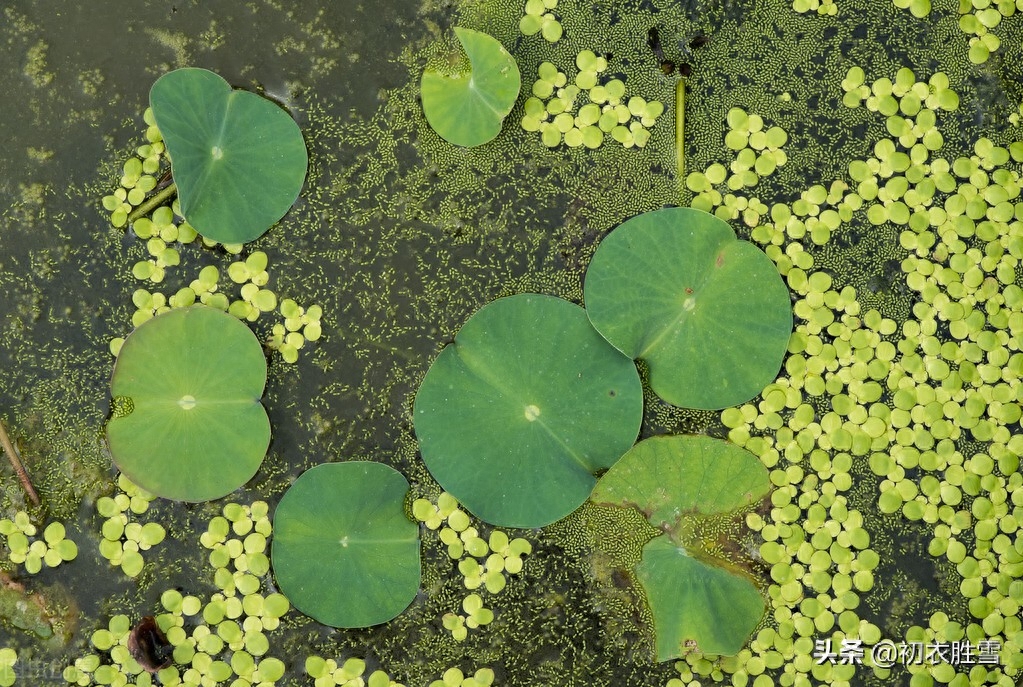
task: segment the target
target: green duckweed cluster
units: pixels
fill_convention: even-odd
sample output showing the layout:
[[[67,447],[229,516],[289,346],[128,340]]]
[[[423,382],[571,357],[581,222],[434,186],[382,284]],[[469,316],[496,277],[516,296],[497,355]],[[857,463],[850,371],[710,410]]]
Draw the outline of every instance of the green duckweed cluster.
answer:
[[[540,33],[549,43],[556,43],[563,35],[563,27],[552,11],[557,8],[557,0],[527,0],[525,6],[525,12],[519,23],[519,29],[525,36],[531,36]]]
[[[112,497],[104,496],[96,500],[96,510],[105,520],[101,529],[103,538],[99,545],[99,552],[114,566],[119,566],[124,574],[131,578],[137,577],[142,571],[145,563],[142,553],[162,542],[167,534],[165,528],[157,522],[139,523],[133,517],[145,514],[155,496],[134,484],[123,474],[118,476],[119,493]]]
[[[364,660],[356,658],[346,659],[340,667],[334,659],[325,659],[314,655],[307,657],[305,664],[305,673],[314,679],[314,687],[405,687],[400,683],[395,682],[384,670],[376,670],[365,677],[367,666]]]
[[[727,169],[723,164],[713,163],[702,172],[692,172],[686,178],[686,186],[695,194],[690,206],[710,212],[727,221],[741,217],[747,226],[759,227],[761,218],[768,214],[768,207],[757,198],[736,195],[735,192],[756,186],[763,177],[768,177],[787,162],[787,156],[782,147],[787,141],[787,133],[779,127],[771,126],[765,130],[763,117],[748,113],[736,106],[728,112],[726,120],[730,128],[725,140],[726,146],[737,154]],[[826,230],[826,226],[811,229]]]
[[[988,61],[991,55],[999,50],[1003,41],[993,30],[1000,25],[1003,19],[1011,17],[1018,11],[1023,11],[1023,2],[1019,0],[958,0],[959,28],[970,37],[969,44],[968,59],[974,64],[982,64]],[[897,7],[910,10],[914,17],[921,18],[928,16],[931,9],[931,0],[893,0],[893,4]]]
[[[599,77],[608,67],[607,59],[585,49],[576,56],[577,73],[572,84],[568,83],[568,76],[549,61],[542,62],[538,68],[538,77],[531,87],[532,96],[525,101],[521,126],[525,131],[538,131],[545,146],[552,148],[562,143],[570,147],[598,148],[604,141],[606,134],[626,148],[645,146],[650,137],[649,127],[653,126],[664,109],[663,103],[634,96],[627,99],[625,85],[619,78],[600,83]],[[577,99],[585,92],[587,101],[575,111]]]
[[[145,135],[147,142],[136,149],[136,156],[124,163],[118,187],[113,194],[102,197],[102,206],[110,213],[109,220],[114,227],[121,227],[125,226],[132,211],[143,203],[149,193],[155,189],[158,184],[157,175],[160,171],[165,157],[165,147],[151,109],[147,108],[144,113],[144,121],[148,125]]]
[[[416,499],[412,505],[413,516],[430,530],[439,530],[439,541],[445,545],[448,556],[457,562],[466,590],[484,589],[491,594],[499,594],[507,586],[507,576],[519,574],[523,568],[523,556],[532,552],[532,545],[523,538],[510,539],[504,531],[493,529],[487,540],[482,537],[466,512],[460,509],[457,500],[447,492],[442,492],[435,503],[425,498]],[[466,596],[461,603],[464,614],[446,613],[441,622],[457,642],[465,640],[469,630],[492,623],[494,612],[484,606],[483,598],[476,592]]]
[[[838,14],[838,6],[835,0],[793,0],[792,8],[798,13],[802,13],[815,12],[820,15],[834,16]]]
[[[130,621],[126,615],[113,616],[106,627],[92,634],[92,645],[96,652],[79,658],[64,671],[65,681],[79,685],[160,685],[191,687],[210,686],[229,681],[236,687],[270,687],[284,675],[285,665],[281,660],[267,655],[271,647],[266,633],[279,628],[281,618],[291,609],[287,598],[278,593],[263,593],[270,568],[266,548],[271,529],[267,503],[257,501],[249,505],[229,503],[223,507],[223,516],[213,517],[199,542],[210,551],[209,561],[214,570],[213,581],[219,589],[205,603],[197,596],[170,589],[163,592],[160,599],[163,612],[154,617],[173,649],[173,664],[158,671],[154,677],[142,669],[127,650]]]
[[[449,668],[444,674],[441,679],[432,681],[428,687],[488,687],[494,684],[494,680],[495,676],[493,670],[486,668],[482,668],[478,670],[472,675],[466,676],[460,668]]]
[[[1017,536],[1023,514],[1023,480],[1018,467],[1023,444],[1009,429],[1020,420],[1023,391],[1019,332],[1023,331],[1023,294],[1016,283],[1023,247],[1019,173],[1007,165],[1023,160],[1023,146],[1001,147],[982,137],[974,145],[974,155],[950,160],[935,155],[943,144],[935,113],[957,108],[959,99],[939,72],[923,83],[908,69],[865,86],[863,71],[854,66],[843,83],[848,108],[862,104],[884,116],[890,137],[874,144],[874,156],[848,165],[853,186],[843,180],[812,187],[790,206],[776,204],[771,210],[772,223],[752,229],[798,297],[793,308],[797,321],[782,376],[763,391],[760,401],[721,412],[731,440],[762,457],[775,487],[767,515],[749,514],[747,524],[760,535],[759,555],[770,571],[773,617],[739,656],[719,661],[693,654],[681,663],[677,685],[732,674],[732,684],[775,685],[841,684],[853,678],[856,666],[813,661],[816,638],[830,636],[835,646],[850,637],[875,645],[886,633],[858,613],[864,594],[872,590],[879,561],[864,514],[849,505],[849,494],[865,471],[881,477],[877,502],[880,512],[927,524],[935,531],[928,551],[954,564],[973,622],[956,623],[942,610],[931,612],[927,627],[911,626],[905,632],[906,642],[997,641],[1000,665],[973,666],[967,675],[945,661],[908,666],[914,684],[1011,685],[1023,666],[1019,610],[1023,593],[1023,546]],[[814,270],[814,259],[799,242],[805,238],[824,246],[863,210],[870,224],[899,226],[906,286],[921,297],[902,326],[873,309],[863,311],[852,286],[838,288],[828,270]],[[872,666],[868,656],[864,662],[882,680],[893,674],[890,667]],[[966,441],[985,450],[966,455],[959,447]],[[778,681],[763,672],[772,668],[784,669]]]
[[[9,687],[15,683],[17,675],[14,668],[17,661],[17,653],[13,648],[0,648],[0,687]]]
[[[38,531],[26,511],[18,511],[13,520],[5,518],[0,520],[0,536],[6,537],[6,544],[9,551],[9,559],[12,563],[23,564],[27,573],[35,574],[41,571],[44,563],[47,567],[54,568],[77,557],[78,549],[74,541],[67,539],[64,524],[52,521],[44,530],[41,539],[34,538]]]

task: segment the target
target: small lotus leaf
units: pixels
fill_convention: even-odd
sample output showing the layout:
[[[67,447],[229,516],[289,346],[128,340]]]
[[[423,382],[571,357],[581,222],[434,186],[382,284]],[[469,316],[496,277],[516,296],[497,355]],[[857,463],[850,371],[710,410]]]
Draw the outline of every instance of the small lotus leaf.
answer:
[[[274,516],[271,555],[274,573],[281,590],[298,610],[327,625],[346,628],[365,627],[386,622],[401,613],[412,601],[420,587],[419,528],[404,515],[404,501],[410,486],[402,475],[386,465],[369,461],[320,464],[303,473],[281,499]]]
[[[521,86],[521,78],[516,62],[499,41],[484,33],[468,29],[456,27],[455,32],[469,60],[470,70],[444,74],[429,68],[424,72],[421,83],[421,90],[424,113],[432,128],[443,138],[453,144],[468,147],[480,145],[496,137],[502,127],[503,121],[513,108]]]
[[[788,290],[770,258],[752,243],[737,240],[729,224],[705,212],[688,208],[665,208],[633,217],[603,239],[587,269],[585,284],[585,300],[588,314],[595,328],[619,350],[648,364],[651,389],[667,402],[687,408],[718,409],[749,401],[774,379],[780,368],[792,328],[791,304]]]
[[[590,325],[582,309],[564,300],[533,294],[523,294],[497,300],[481,309],[460,329],[453,344],[443,350],[427,374],[415,398],[414,421],[424,461],[438,482],[476,516],[496,526],[541,527],[564,517],[587,499],[595,483],[594,472],[613,465],[635,440],[642,417],[642,387],[634,364],[604,341]]]
[[[707,516],[726,515],[760,500],[770,491],[769,473],[760,461],[748,451],[725,441],[701,436],[670,436],[649,438],[639,443],[600,479],[591,499],[598,504],[635,508],[644,514],[650,524],[666,532],[646,543],[636,573],[654,616],[657,661],[678,657],[695,647],[707,654],[733,655],[739,651],[762,617],[766,603],[747,574],[733,561],[725,561],[703,551],[700,541],[686,541],[694,530],[690,525]]]
[[[150,101],[154,116],[166,143],[183,215],[191,226],[205,237],[223,243],[243,243],[257,238],[285,214],[298,197],[307,171],[307,153],[300,130],[289,114],[269,100],[250,92],[235,90],[219,75],[204,69],[186,68],[169,72],[156,81],[150,92]]]
[[[185,501],[204,501],[222,497],[248,481],[260,467],[270,440],[270,422],[260,400],[266,380],[266,364],[261,345],[249,328],[228,314],[200,305],[168,311],[145,322],[126,339],[115,364],[110,387],[119,407],[128,409],[117,413],[107,424],[107,440],[115,464],[133,483],[158,496]]]

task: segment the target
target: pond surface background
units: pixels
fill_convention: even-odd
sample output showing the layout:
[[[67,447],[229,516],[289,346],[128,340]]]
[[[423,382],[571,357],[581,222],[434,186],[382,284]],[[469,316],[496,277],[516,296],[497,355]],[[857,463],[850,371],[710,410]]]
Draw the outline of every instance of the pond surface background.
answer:
[[[303,129],[310,155],[310,174],[298,203],[279,225],[247,248],[269,255],[270,287],[281,297],[323,307],[323,337],[289,365],[273,354],[265,400],[274,433],[269,454],[256,478],[225,502],[276,501],[301,471],[325,461],[380,460],[404,472],[416,497],[439,493],[417,454],[410,413],[414,392],[434,357],[475,310],[497,297],[531,290],[581,302],[583,272],[599,240],[622,220],[646,210],[692,202],[694,194],[677,181],[673,106],[677,74],[666,75],[648,44],[649,28],[658,27],[665,59],[691,65],[686,104],[686,172],[735,159],[723,142],[731,107],[759,114],[788,133],[787,164],[746,194],[767,204],[792,203],[813,184],[848,178],[848,163],[870,156],[875,141],[887,136],[882,116],[843,107],[841,82],[851,66],[863,66],[869,83],[909,66],[921,81],[942,70],[961,99],[958,110],[940,115],[945,156],[969,155],[982,134],[1005,146],[1022,136],[1009,119],[1023,97],[1023,18],[1004,20],[1001,50],[982,66],[970,65],[954,2],[935,0],[931,16],[920,20],[882,0],[839,0],[837,17],[798,14],[783,0],[706,0],[576,3],[564,0],[557,6],[566,36],[556,45],[519,34],[520,3],[413,1],[308,3],[250,2],[115,3],[104,0],[82,6],[45,2],[5,2],[0,25],[0,267],[0,417],[17,444],[45,505],[31,511],[39,523],[62,519],[79,547],[78,559],[25,580],[63,602],[78,619],[67,646],[41,642],[0,624],[0,645],[17,648],[21,658],[65,665],[88,651],[89,635],[115,614],[151,615],[169,587],[202,596],[216,590],[197,536],[224,503],[190,505],[156,501],[146,517],[166,526],[168,540],[146,553],[143,574],[130,581],[98,554],[101,524],[94,500],[114,491],[115,476],[101,438],[109,409],[110,341],[131,331],[132,291],[141,287],[172,293],[206,265],[231,262],[222,251],[188,246],[163,285],[142,284],[131,275],[132,264],[147,257],[143,241],[110,226],[99,200],[116,188],[122,163],[141,142],[149,87],[163,72],[186,65],[213,69],[235,86],[266,94],[287,109]],[[621,526],[585,509],[557,526],[523,533],[535,546],[523,573],[490,600],[496,622],[455,643],[439,619],[459,609],[466,589],[433,533],[424,533],[422,593],[409,610],[387,625],[356,631],[331,631],[293,612],[271,636],[271,652],[290,668],[284,684],[312,684],[301,672],[305,656],[361,657],[410,687],[430,684],[448,667],[494,667],[499,685],[663,685],[680,674],[672,662],[651,664],[648,616],[629,579],[598,546]],[[525,96],[543,59],[573,70],[573,56],[583,48],[604,54],[631,92],[666,105],[646,148],[548,149],[518,125]],[[523,94],[498,139],[476,150],[454,149],[428,129],[416,99],[421,68],[442,55],[455,23],[490,32],[510,48],[523,74]],[[860,510],[882,561],[859,613],[894,639],[938,610],[969,622],[954,565],[927,552],[932,527],[877,511],[880,476],[857,460],[848,504]],[[860,305],[902,324],[916,299],[901,270],[900,226],[872,225],[861,213],[822,245],[801,241],[838,289],[854,286]],[[729,436],[720,413],[673,409],[648,392],[642,435],[690,432]],[[24,494],[4,462],[0,482],[0,517],[26,507]],[[894,684],[877,677],[863,667],[851,684]],[[252,328],[265,341],[274,320],[262,317]],[[957,447],[968,455],[984,445],[964,435]],[[741,545],[754,551],[761,541],[747,532]],[[741,238],[751,237],[742,219],[731,222]],[[0,568],[24,580],[13,565],[0,560]],[[701,34],[711,40],[701,48],[688,47]]]

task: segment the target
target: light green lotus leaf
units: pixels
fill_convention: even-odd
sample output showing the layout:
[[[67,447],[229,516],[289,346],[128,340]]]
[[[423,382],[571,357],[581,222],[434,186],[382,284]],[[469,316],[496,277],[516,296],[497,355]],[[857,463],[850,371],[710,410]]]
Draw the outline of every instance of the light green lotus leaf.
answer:
[[[386,622],[401,613],[417,594],[420,582],[419,527],[405,516],[403,505],[410,485],[401,474],[386,465],[368,461],[321,464],[303,473],[283,496],[274,514],[271,553],[273,571],[281,590],[298,610],[327,625],[346,628],[365,627]]]
[[[260,343],[247,326],[224,312],[199,305],[169,311],[145,322],[125,339],[114,368],[110,387],[118,410],[107,426],[107,440],[115,465],[134,483],[157,496],[184,501],[204,501],[222,497],[248,481],[257,472],[270,441],[270,422],[260,400],[266,380],[266,363]]]
[[[164,74],[151,88],[150,101],[154,117],[166,144],[183,215],[193,228],[207,238],[224,243],[244,243],[259,237],[285,214],[298,197],[307,172],[307,153],[302,135],[295,121],[282,109],[268,99],[247,91],[235,90],[219,75],[204,69],[184,68]]]
[[[541,527],[564,517],[587,499],[595,483],[595,471],[612,466],[634,442],[642,417],[642,387],[634,364],[597,335],[580,307],[555,297],[524,294],[496,300],[479,310],[462,326],[453,343],[443,350],[425,377],[414,401],[414,423],[424,461],[441,486],[478,517],[496,526]]]
[[[702,436],[665,436],[646,439],[635,446],[599,480],[591,498],[597,504],[633,508],[644,514],[650,524],[665,532],[647,543],[635,571],[654,616],[657,661],[680,657],[695,648],[706,654],[734,655],[742,648],[764,613],[765,601],[748,575],[736,562],[723,560],[705,552],[701,541],[693,541],[696,523],[709,516],[723,516],[761,501],[771,488],[768,471],[752,453],[725,441]]]
[[[594,327],[614,346],[632,358],[644,360],[649,367],[649,381],[654,393],[670,403],[686,408],[717,409],[744,403],[777,377],[792,329],[791,303],[788,290],[770,258],[752,243],[737,240],[729,224],[705,212],[688,208],[665,208],[633,217],[611,232],[598,246],[585,276],[585,305]]]
[[[424,113],[431,126],[442,138],[456,145],[470,147],[484,144],[498,135],[505,118],[513,108],[520,90],[521,78],[516,62],[499,41],[489,35],[473,30],[456,27],[455,32],[468,58],[470,69],[447,74],[430,68],[424,71],[421,82],[421,91]]]

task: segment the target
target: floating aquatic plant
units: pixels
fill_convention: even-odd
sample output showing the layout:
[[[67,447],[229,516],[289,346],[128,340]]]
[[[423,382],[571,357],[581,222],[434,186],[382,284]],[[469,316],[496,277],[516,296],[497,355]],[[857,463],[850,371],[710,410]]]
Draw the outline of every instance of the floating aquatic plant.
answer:
[[[366,663],[363,659],[349,658],[340,665],[333,659],[325,659],[314,655],[306,658],[305,665],[305,672],[314,679],[314,687],[405,687],[392,679],[385,671],[377,670],[364,677],[367,668]]]
[[[449,668],[443,675],[441,679],[432,681],[428,687],[488,687],[494,683],[495,676],[493,670],[489,668],[482,668],[478,670],[472,675],[466,676],[460,668]]]
[[[0,648],[0,687],[9,687],[15,683],[17,673],[14,667],[18,659],[16,651],[13,648]]]
[[[166,535],[164,527],[157,522],[139,523],[132,518],[146,512],[155,495],[140,488],[122,473],[118,478],[119,493],[112,497],[108,496],[100,497],[96,503],[96,511],[105,518],[101,531],[103,538],[99,545],[100,554],[115,566],[120,566],[125,575],[134,578],[140,574],[145,563],[142,553],[163,541]]]
[[[531,36],[540,33],[548,42],[555,43],[563,36],[563,27],[552,12],[557,6],[557,0],[526,0],[524,14],[519,23],[520,31],[527,36]]]
[[[469,70],[445,73],[435,68],[427,68],[422,77],[421,86],[423,110],[430,125],[442,138],[453,144],[468,147],[480,145],[494,139],[500,131],[505,117],[510,113],[518,96],[521,80],[516,62],[500,42],[488,35],[471,29],[456,27],[455,33],[464,50],[469,62]]]
[[[154,117],[171,156],[173,175],[184,216],[200,234],[220,242],[243,243],[257,238],[282,217],[297,199],[306,175],[307,155],[301,132],[292,118],[274,103],[253,93],[234,89],[217,74],[203,69],[187,68],[173,71],[162,76],[151,89],[150,101]]]
[[[728,224],[703,212],[686,208],[669,208],[645,213],[625,222],[602,241],[587,270],[585,284],[586,311],[598,332],[629,357],[645,360],[649,367],[651,389],[668,402],[688,408],[720,408],[741,403],[755,395],[777,375],[793,325],[788,291],[770,259],[755,245],[737,239]]]
[[[274,574],[280,587],[297,609],[323,623],[335,627],[364,627],[383,623],[395,617],[409,605],[420,587],[419,528],[404,516],[404,502],[409,486],[403,475],[385,465],[366,460],[318,465],[302,474],[280,501],[273,518],[274,536],[271,553]]]
[[[653,126],[664,110],[663,104],[657,101],[648,102],[640,96],[626,97],[625,83],[616,78],[600,82],[600,74],[608,69],[608,59],[589,50],[582,50],[576,57],[577,74],[569,85],[567,75],[550,62],[542,62],[538,68],[538,77],[531,87],[532,96],[526,100],[520,126],[527,131],[538,131],[545,146],[555,147],[562,143],[570,147],[584,146],[591,149],[598,148],[606,139],[613,139],[626,148],[645,146],[650,136],[649,128]],[[576,110],[576,102],[583,93],[587,101]]]
[[[693,520],[730,513],[760,501],[770,489],[767,470],[754,455],[725,441],[699,436],[653,437],[638,443],[599,480],[592,497],[594,503],[634,508],[642,512],[650,523],[665,532],[646,543],[635,573],[646,594],[654,618],[657,661],[663,661],[697,650],[705,654],[734,655],[740,650],[763,615],[765,602],[750,578],[735,565],[703,552],[701,542],[691,540]]]
[[[64,525],[59,522],[52,522],[46,526],[42,534],[42,539],[36,539],[37,529],[31,522],[27,513],[19,510],[13,519],[0,519],[0,536],[5,537],[10,561],[17,564],[24,564],[26,572],[33,574],[40,572],[44,564],[51,568],[56,567],[77,557],[78,549],[74,541],[67,539]]]
[[[595,482],[594,472],[612,465],[635,440],[642,414],[642,392],[638,374],[632,362],[615,350],[594,331],[581,308],[563,300],[533,293],[499,299],[474,313],[432,365],[418,390],[414,405],[414,423],[424,461],[434,478],[473,514],[492,525],[539,528],[565,516],[585,501]]]
[[[457,500],[448,492],[442,492],[435,503],[423,498],[417,499],[412,504],[413,516],[431,530],[438,530],[440,542],[445,545],[448,556],[458,562],[458,570],[462,574],[464,587],[469,590],[483,589],[492,594],[500,593],[507,585],[509,575],[516,575],[522,571],[524,556],[532,552],[532,546],[527,539],[519,537],[511,539],[501,530],[492,530],[487,539],[481,536],[478,529],[472,525],[469,515],[459,508]],[[477,594],[471,594],[463,600],[462,609],[466,614],[446,613],[442,618],[442,624],[458,642],[466,639],[469,630],[492,622],[493,612],[484,607],[482,598]]]
[[[143,324],[128,337],[120,351],[111,380],[111,390],[118,408],[107,426],[107,437],[113,460],[132,482],[161,497],[198,502],[225,496],[252,477],[263,460],[270,437],[269,419],[259,401],[266,379],[266,365],[261,346],[248,327],[224,313],[204,305],[168,311]]]

